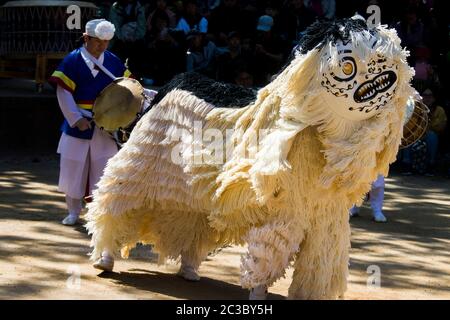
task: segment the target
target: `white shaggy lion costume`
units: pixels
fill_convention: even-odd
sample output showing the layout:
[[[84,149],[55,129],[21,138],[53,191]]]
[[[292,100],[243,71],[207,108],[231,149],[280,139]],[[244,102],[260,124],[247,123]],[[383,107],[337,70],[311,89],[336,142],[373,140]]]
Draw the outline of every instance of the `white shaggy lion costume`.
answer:
[[[88,210],[88,230],[92,233],[93,259],[98,259],[105,250],[115,255],[121,250],[123,258],[138,243],[151,243],[162,258],[178,259],[196,270],[209,252],[228,244],[248,244],[248,252],[242,259],[241,284],[246,288],[269,286],[285,274],[286,268],[292,263],[295,270],[289,292],[289,298],[326,299],[342,296],[346,289],[350,241],[349,208],[360,203],[378,174],[388,175],[389,164],[395,160],[402,135],[403,120],[408,97],[414,93],[409,83],[414,71],[406,63],[407,52],[401,48],[396,32],[381,26],[369,29],[363,19],[353,18],[315,24],[309,28],[288,66],[267,86],[259,90],[256,96],[242,88],[217,83],[194,74],[181,74],[157,95],[150,111],[145,114],[132,131],[129,141],[108,163]],[[228,152],[220,154],[218,145]],[[195,132],[199,127],[203,135]]]

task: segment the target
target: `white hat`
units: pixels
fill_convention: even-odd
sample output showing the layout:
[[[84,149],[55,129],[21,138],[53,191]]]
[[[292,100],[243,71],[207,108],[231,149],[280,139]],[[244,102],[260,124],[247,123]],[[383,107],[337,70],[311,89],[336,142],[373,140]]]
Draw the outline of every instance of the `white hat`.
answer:
[[[102,40],[111,40],[114,36],[115,29],[114,25],[110,22],[104,19],[95,19],[87,22],[86,27],[86,34],[89,36],[101,39]]]
[[[257,28],[258,31],[262,31],[267,32],[271,30],[274,23],[272,16],[264,15],[260,17],[258,21]]]

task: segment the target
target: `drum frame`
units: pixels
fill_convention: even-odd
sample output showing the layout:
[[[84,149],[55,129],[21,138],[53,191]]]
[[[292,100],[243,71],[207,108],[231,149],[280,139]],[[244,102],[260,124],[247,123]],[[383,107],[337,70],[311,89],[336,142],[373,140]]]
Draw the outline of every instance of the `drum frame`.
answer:
[[[410,120],[404,125],[403,130],[403,136],[406,132],[411,135],[406,139],[402,137],[401,143],[399,148],[402,149],[408,148],[422,138],[426,132],[429,126],[429,119],[428,114],[430,110],[422,101],[414,99],[415,108],[417,108],[417,105],[420,105],[420,108],[426,113],[420,113],[419,118],[414,121],[418,124],[420,131],[413,131],[410,125],[410,122],[417,113],[414,113]],[[406,140],[411,137],[412,137],[411,141]],[[419,122],[416,121],[419,120]]]

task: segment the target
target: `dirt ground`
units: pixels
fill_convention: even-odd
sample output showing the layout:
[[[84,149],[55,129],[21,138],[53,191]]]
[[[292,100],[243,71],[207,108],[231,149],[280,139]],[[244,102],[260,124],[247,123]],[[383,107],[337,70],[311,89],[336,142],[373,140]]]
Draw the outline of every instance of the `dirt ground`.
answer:
[[[103,274],[92,268],[88,259],[89,237],[82,225],[67,227],[60,224],[65,215],[64,196],[57,192],[58,160],[54,155],[38,155],[33,157],[27,156],[0,156],[0,299],[237,299],[247,299],[248,292],[239,286],[239,257],[246,249],[242,247],[229,247],[210,257],[201,267],[202,280],[197,283],[186,282],[175,275],[178,267],[175,263],[159,266],[155,263],[156,257],[147,247],[139,247],[133,251],[130,260],[116,260],[115,273]],[[438,177],[403,177],[395,174],[387,179],[385,213],[389,220],[388,224],[377,224],[371,221],[370,208],[366,205],[361,212],[361,217],[352,219],[352,243],[348,289],[345,299],[450,299],[450,180]],[[277,282],[270,290],[270,299],[282,299],[286,297],[292,271],[290,270],[287,277]],[[379,274],[380,283],[372,279]]]

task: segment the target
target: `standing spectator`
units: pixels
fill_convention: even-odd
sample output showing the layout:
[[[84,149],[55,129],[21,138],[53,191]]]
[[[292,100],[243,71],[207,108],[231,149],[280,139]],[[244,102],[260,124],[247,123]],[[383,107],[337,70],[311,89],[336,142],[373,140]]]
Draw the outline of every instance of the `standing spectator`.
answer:
[[[208,20],[199,14],[197,5],[196,1],[192,0],[187,0],[184,5],[184,11],[176,26],[176,30],[183,31],[187,35],[191,31],[197,31],[203,33],[208,33]]]
[[[123,60],[127,60],[127,65],[136,78],[140,79],[141,75],[140,65],[143,59],[143,54],[145,46],[144,39],[146,32],[146,28],[145,7],[141,5],[139,1],[135,0],[119,0],[112,5],[110,12],[109,19],[114,25],[116,29],[116,33],[115,37],[110,44],[110,49]]]
[[[438,151],[439,137],[445,130],[447,122],[447,117],[444,109],[435,102],[437,102],[433,91],[428,88],[422,94],[424,104],[428,106],[430,110],[430,123],[429,128],[423,139],[426,143],[427,147],[427,168],[426,175],[433,176],[435,172],[436,159]]]

